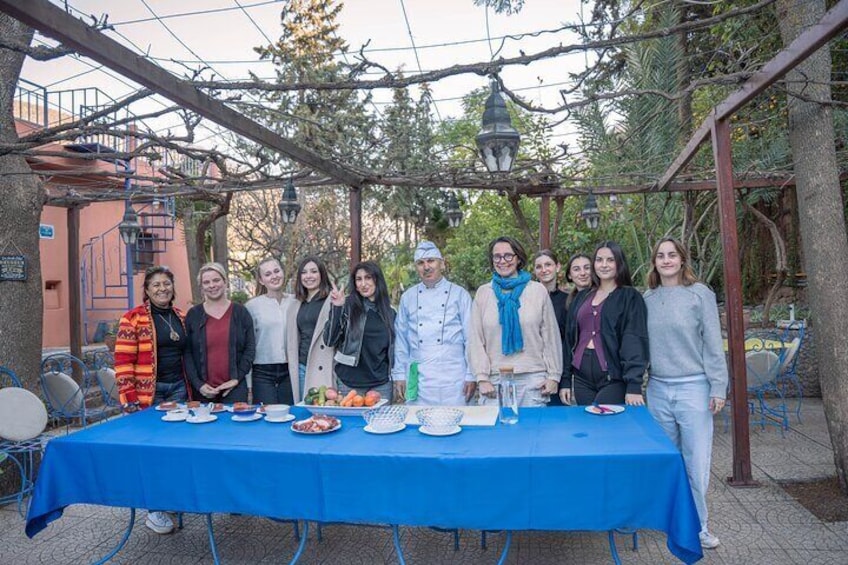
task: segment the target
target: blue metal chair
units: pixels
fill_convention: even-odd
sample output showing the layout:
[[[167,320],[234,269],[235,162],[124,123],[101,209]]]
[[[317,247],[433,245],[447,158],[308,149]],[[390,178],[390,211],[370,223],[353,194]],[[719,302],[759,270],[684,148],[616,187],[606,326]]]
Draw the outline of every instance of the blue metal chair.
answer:
[[[94,353],[93,373],[103,394],[103,401],[104,405],[115,408],[119,408],[121,404],[114,366],[114,358],[111,352],[107,351],[98,351]]]
[[[783,341],[788,344],[781,358],[781,362],[776,380],[786,398],[790,384],[794,389],[797,400],[795,410],[797,420],[801,424],[801,412],[803,397],[803,387],[797,374],[796,369],[799,357],[800,350],[805,336],[805,327],[802,325],[793,325],[786,329],[783,336]],[[797,336],[792,337],[792,331],[797,331]]]
[[[0,497],[0,506],[15,501],[22,518],[25,514],[23,501],[33,491],[36,466],[40,459],[36,459],[36,454],[42,452],[44,445],[49,438],[39,432],[35,437],[26,436],[22,437],[0,438],[0,463],[9,462],[10,467],[17,470],[20,477],[20,488],[16,492]],[[40,420],[39,425],[42,429],[46,421],[46,411],[36,396],[21,388],[21,383],[13,371],[5,367],[0,366],[0,389],[12,388],[21,390],[18,396],[30,397],[23,400],[32,401],[28,404],[35,412],[42,411],[31,416],[35,420]],[[25,403],[15,400],[15,406],[20,406]]]
[[[102,402],[107,395],[97,379],[81,360],[69,354],[61,353],[48,356],[42,360],[40,378],[42,390],[50,419],[57,422],[65,421],[66,433],[73,420],[79,420],[83,429],[91,421],[101,419],[108,416],[110,407]]]
[[[769,350],[756,350],[746,353],[746,366],[748,379],[748,393],[755,395],[756,403],[754,409],[758,411],[760,415],[759,422],[761,429],[765,429],[765,424],[778,425],[784,437],[789,425],[785,400],[782,389],[777,383],[777,377],[781,362],[780,356]]]

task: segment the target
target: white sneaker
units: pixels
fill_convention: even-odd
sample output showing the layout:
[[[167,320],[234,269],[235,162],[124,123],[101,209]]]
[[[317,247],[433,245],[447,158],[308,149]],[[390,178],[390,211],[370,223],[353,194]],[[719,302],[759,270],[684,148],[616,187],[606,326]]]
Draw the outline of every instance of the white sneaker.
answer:
[[[169,534],[174,530],[175,526],[170,516],[164,512],[158,511],[153,512],[148,512],[146,521],[145,523],[146,527],[158,534]]]
[[[701,545],[703,549],[713,549],[717,548],[720,544],[720,540],[714,535],[707,530],[705,530],[700,532],[699,536]]]

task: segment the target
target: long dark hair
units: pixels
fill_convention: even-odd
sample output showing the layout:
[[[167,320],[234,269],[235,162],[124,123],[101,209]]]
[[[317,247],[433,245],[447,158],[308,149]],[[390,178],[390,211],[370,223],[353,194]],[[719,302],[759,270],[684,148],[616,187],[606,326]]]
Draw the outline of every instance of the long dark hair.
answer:
[[[372,261],[364,261],[355,265],[349,276],[347,304],[349,309],[351,326],[355,326],[361,316],[365,316],[364,298],[357,292],[355,281],[357,272],[362,270],[374,280],[376,289],[374,299],[376,310],[385,324],[391,340],[394,341],[394,324],[387,285],[383,274],[378,264]]]
[[[594,274],[593,265],[593,259],[585,253],[579,252],[570,256],[565,267],[565,277],[568,282],[575,284],[570,274],[570,270],[573,264],[577,259],[584,258],[589,261],[592,272]],[[570,306],[579,290],[575,285],[569,292],[566,301],[566,309]],[[594,284],[594,282],[590,275],[590,282]]]
[[[325,299],[329,294],[331,289],[328,272],[324,263],[321,259],[316,256],[311,255],[304,258],[299,262],[295,275],[295,281],[294,285],[295,291],[295,297],[302,302],[306,302],[308,298],[308,291],[303,284],[301,279],[301,275],[306,265],[311,262],[316,265],[320,276],[320,281],[316,297],[319,299]]]
[[[631,274],[623,251],[618,243],[613,241],[603,241],[597,245],[594,251],[592,259],[593,269],[592,280],[595,287],[599,286],[600,281],[594,269],[594,263],[599,250],[603,248],[607,248],[611,251],[616,264],[616,273],[615,282],[618,287],[629,286],[633,286],[632,281]]]

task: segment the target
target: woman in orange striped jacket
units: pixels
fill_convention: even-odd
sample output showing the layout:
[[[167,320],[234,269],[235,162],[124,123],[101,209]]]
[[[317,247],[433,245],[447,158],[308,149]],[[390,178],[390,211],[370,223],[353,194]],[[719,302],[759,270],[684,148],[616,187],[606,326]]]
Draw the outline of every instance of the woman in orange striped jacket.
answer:
[[[173,306],[174,295],[174,275],[166,266],[155,266],[146,270],[143,286],[145,296],[142,304],[126,313],[120,320],[115,349],[115,369],[120,398],[124,411],[130,412],[166,401],[183,402],[190,396],[183,364],[183,356],[187,346],[183,312]]]

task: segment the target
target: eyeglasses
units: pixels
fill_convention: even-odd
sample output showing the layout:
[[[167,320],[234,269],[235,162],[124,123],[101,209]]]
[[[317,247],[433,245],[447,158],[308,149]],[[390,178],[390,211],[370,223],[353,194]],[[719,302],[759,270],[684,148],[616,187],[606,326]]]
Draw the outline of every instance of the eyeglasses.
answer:
[[[517,255],[510,253],[505,254],[493,254],[492,259],[494,263],[505,262],[511,262]]]

